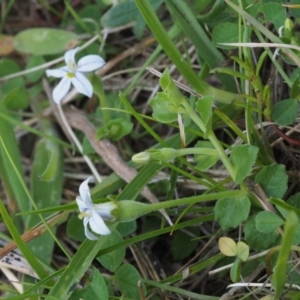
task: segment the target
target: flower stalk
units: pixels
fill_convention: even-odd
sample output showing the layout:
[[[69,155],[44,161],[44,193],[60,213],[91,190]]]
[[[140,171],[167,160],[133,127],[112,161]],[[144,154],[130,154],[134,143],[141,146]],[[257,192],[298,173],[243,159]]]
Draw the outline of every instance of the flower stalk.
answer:
[[[128,222],[136,219],[146,214],[162,209],[167,209],[169,208],[193,204],[203,202],[224,198],[233,197],[240,197],[245,195],[245,192],[241,190],[229,190],[231,191],[226,191],[210,194],[206,194],[198,196],[191,197],[161,202],[148,204],[134,201],[132,200],[128,200],[118,201],[117,204],[118,206],[116,218],[119,222]]]
[[[219,152],[215,149],[211,148],[198,148],[194,147],[196,148],[189,148],[177,149],[169,148],[155,149],[149,150],[136,154],[132,157],[132,161],[136,163],[147,163],[151,161],[156,161],[167,162],[181,156],[190,155],[214,155],[212,156],[218,155]]]

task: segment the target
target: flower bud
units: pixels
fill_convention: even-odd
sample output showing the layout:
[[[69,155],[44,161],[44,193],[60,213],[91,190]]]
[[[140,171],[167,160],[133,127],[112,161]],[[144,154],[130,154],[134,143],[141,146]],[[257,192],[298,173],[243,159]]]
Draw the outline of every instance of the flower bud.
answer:
[[[118,213],[117,220],[120,222],[129,222],[135,220],[140,217],[157,209],[153,206],[151,204],[147,204],[130,200],[123,200],[117,202],[118,206]]]
[[[161,148],[163,149],[158,149],[148,150],[144,152],[139,153],[133,156],[132,159],[135,163],[147,163],[151,161],[156,161],[167,162],[174,159],[178,156],[178,152],[176,149],[170,148]]]

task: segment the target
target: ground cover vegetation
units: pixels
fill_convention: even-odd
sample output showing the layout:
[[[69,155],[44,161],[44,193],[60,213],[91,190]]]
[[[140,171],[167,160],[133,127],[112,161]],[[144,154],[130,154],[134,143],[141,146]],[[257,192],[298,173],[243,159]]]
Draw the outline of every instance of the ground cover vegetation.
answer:
[[[0,237],[1,299],[132,299],[202,299],[300,299],[299,253],[300,249],[299,132],[298,101],[300,97],[300,46],[299,29],[300,7],[298,1],[260,0],[190,0],[186,1],[168,0],[61,0],[35,1],[1,0],[0,37]]]

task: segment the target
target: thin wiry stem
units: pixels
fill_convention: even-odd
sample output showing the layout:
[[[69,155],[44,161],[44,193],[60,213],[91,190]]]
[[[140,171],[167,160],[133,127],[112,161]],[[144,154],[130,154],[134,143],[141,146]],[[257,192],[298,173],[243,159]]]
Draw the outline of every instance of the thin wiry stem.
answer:
[[[83,148],[81,144],[77,138],[74,132],[70,126],[66,118],[62,108],[60,104],[58,105],[57,105],[60,117],[63,125],[66,131],[67,132],[79,151],[82,155],[94,176],[96,180],[96,181],[101,182],[102,180],[100,175],[92,162],[89,157],[83,154]]]

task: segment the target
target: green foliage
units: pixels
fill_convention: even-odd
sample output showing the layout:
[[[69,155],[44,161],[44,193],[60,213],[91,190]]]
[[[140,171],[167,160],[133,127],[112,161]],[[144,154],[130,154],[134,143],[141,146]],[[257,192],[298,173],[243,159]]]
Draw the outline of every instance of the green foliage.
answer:
[[[285,126],[288,125],[292,124],[296,119],[298,110],[298,101],[295,99],[284,99],[286,100],[282,100],[275,105],[272,110],[272,119],[279,125]]]
[[[236,259],[234,263],[233,264],[233,265],[230,270],[230,277],[232,281],[232,282],[236,282],[240,279],[241,271],[241,261],[240,259]]]
[[[114,272],[118,269],[122,262],[124,258],[125,254],[125,249],[124,247],[120,247],[115,250],[103,255],[99,257],[97,257],[97,259],[104,267],[112,272]],[[112,246],[123,241],[123,239],[120,234],[116,231],[113,231],[109,236],[108,234],[107,238],[105,246],[107,247]]]
[[[248,176],[252,169],[253,164],[255,163],[258,152],[258,148],[254,146],[248,145],[239,145],[233,147],[232,150],[230,158],[231,161],[235,170],[236,174],[234,179],[236,183],[240,183]]]
[[[198,244],[198,241],[192,239],[190,235],[180,231],[178,231],[174,233],[171,246],[171,252],[174,260],[180,261],[183,259],[187,258],[196,248]],[[199,235],[199,232],[196,230],[188,229],[186,230],[190,230],[192,234]]]
[[[276,231],[265,233],[258,231],[256,225],[256,214],[255,214],[248,218],[244,228],[245,239],[251,249],[253,249],[257,251],[265,250],[271,247],[276,241],[279,235],[278,231]]]
[[[185,100],[179,90],[176,86],[171,77],[168,69],[166,69],[160,79],[160,84],[164,92],[158,92],[155,97],[151,99],[150,104],[153,110],[153,117],[158,121],[164,123],[169,123],[177,120],[179,113],[184,113],[185,111],[181,105]]]
[[[277,30],[282,26],[284,26],[284,22],[286,17],[286,8],[279,3],[274,3],[275,1],[274,2],[270,2],[263,5],[261,9],[265,17],[265,20],[273,23]]]
[[[282,198],[285,193],[287,189],[287,185],[288,177],[285,170],[285,166],[283,165],[279,165],[274,163],[274,164],[267,166],[266,166],[260,171],[259,172],[255,177],[255,183],[256,183],[260,184],[264,191],[267,196],[267,197],[271,197]]]
[[[138,299],[140,295],[138,286],[141,279],[141,278],[138,272],[132,265],[128,264],[123,264],[117,271],[114,276],[114,280],[120,289],[122,293],[123,297],[131,299]],[[144,291],[145,293],[145,288]]]
[[[119,119],[114,119],[109,121],[106,125],[105,127],[101,127],[97,129],[96,138],[99,140],[103,138],[108,138],[114,141],[120,140],[121,138],[125,136],[131,132],[133,128],[133,124],[129,120],[122,118],[117,118]]]
[[[204,171],[214,166],[219,159],[219,154],[213,155],[198,154],[194,156],[195,163],[196,161],[197,163],[196,168],[201,171]],[[195,148],[209,148],[214,149],[213,145],[208,141],[198,141],[196,145],[195,144]]]
[[[233,46],[222,45],[222,43],[235,43],[239,41],[238,39],[240,32],[240,30],[238,24],[234,23],[226,22],[227,23],[220,24],[215,27],[213,31],[212,38],[213,42],[215,43],[216,47],[224,49],[233,49],[237,47]]]
[[[288,217],[285,223],[283,236],[281,246],[275,267],[274,272],[272,279],[273,285],[275,289],[275,299],[280,299],[284,289],[286,274],[287,264],[290,256],[291,248],[295,232],[297,227],[299,223],[299,220],[297,216],[294,212],[291,212]]]
[[[84,299],[89,300],[95,299],[99,298],[99,295],[101,295],[101,299],[105,300],[107,299],[108,300],[110,298],[109,297],[105,281],[101,273],[94,267],[92,267],[92,274],[90,280],[90,282],[87,286],[80,290],[75,290],[70,297],[70,300]]]
[[[74,47],[78,42],[78,38],[76,34],[63,30],[58,29],[42,28],[33,28],[22,31],[18,34],[16,36],[14,40],[14,48],[20,52],[40,56],[60,53]]]
[[[274,213],[267,211],[263,211],[259,213],[258,213],[255,218],[256,228],[259,232],[266,233],[274,232],[277,229],[281,226],[284,222],[279,216]]]
[[[3,198],[0,202],[3,229],[1,240],[16,246],[38,276],[29,287],[27,278],[18,285],[25,289],[17,292],[9,285],[0,286],[1,294],[6,299],[100,299],[181,298],[213,300],[225,297],[229,276],[234,283],[253,275],[261,261],[266,262],[267,272],[271,273],[275,263],[272,285],[275,296],[267,288],[243,292],[243,298],[278,299],[298,297],[284,286],[299,281],[290,258],[291,250],[298,251],[300,242],[300,207],[296,156],[297,133],[292,134],[278,147],[277,136],[271,132],[270,120],[281,126],[294,126],[298,121],[298,102],[300,98],[299,77],[300,56],[298,50],[263,44],[267,42],[299,47],[299,10],[294,7],[284,7],[280,0],[215,0],[191,1],[163,0],[85,0],[78,6],[71,1],[49,4],[40,0],[41,11],[46,17],[30,29],[19,31],[11,23],[11,13],[18,14],[14,1],[7,1],[1,16],[0,27],[6,38],[0,40],[0,61],[0,175]],[[64,116],[58,117],[56,108],[48,99],[59,81],[46,78],[44,70],[62,61],[65,50],[80,46],[77,59],[90,55],[103,55],[107,65],[91,74],[85,74],[92,85],[93,94],[88,97],[71,92],[72,103],[63,103]],[[112,233],[92,241],[86,238],[83,224],[89,219],[93,219],[99,206],[80,208],[80,220],[76,199],[81,181],[97,171],[100,175],[90,192],[93,203],[112,201],[119,206],[113,213],[115,221],[104,220]],[[208,296],[190,289],[191,275],[210,270],[211,274],[203,287]],[[145,259],[149,248],[165,268],[167,277],[163,277],[151,259]],[[163,72],[160,80],[145,70],[150,66]],[[72,146],[68,136],[78,137],[83,145]],[[277,210],[267,211],[261,201],[269,201]],[[216,236],[219,240],[220,253],[212,256],[210,250],[216,248]],[[217,275],[226,280],[212,291]],[[59,130],[60,139],[53,130],[52,121]],[[253,40],[261,49],[250,49]],[[158,80],[162,91],[155,93]],[[76,130],[73,136],[67,123]],[[221,45],[230,42],[241,43],[237,45]],[[147,38],[143,39],[143,34],[147,29]],[[96,269],[92,263],[102,266]],[[267,255],[262,250],[270,249]],[[299,4],[294,0],[288,4]]]
[[[26,92],[24,79],[21,77],[17,77],[19,78],[14,78],[6,82],[1,86],[0,91],[3,98],[2,98],[7,108],[14,110],[23,109],[27,108],[28,104],[28,97]],[[0,59],[0,77],[12,74],[16,72],[21,71],[19,65],[14,61],[10,59]]]
[[[135,4],[133,1],[126,1],[128,2],[123,2],[116,4],[118,5],[113,6],[102,16],[101,21],[101,25],[104,27],[110,27],[112,28],[126,25],[131,22],[136,21],[134,28],[135,35],[139,38],[141,38],[144,30],[146,26],[145,22]],[[162,3],[162,0],[149,0],[154,10],[158,9]]]
[[[41,65],[45,63],[45,59],[43,57],[39,56],[31,56],[28,61],[26,65],[26,69],[30,69]],[[26,74],[26,78],[29,82],[34,83],[41,79],[44,74],[44,70],[40,69],[40,70]]]
[[[217,201],[214,209],[215,213],[215,218],[219,223],[223,230],[231,228],[236,228],[241,222],[246,221],[250,211],[250,201],[248,197],[244,196],[242,197],[224,198]]]

